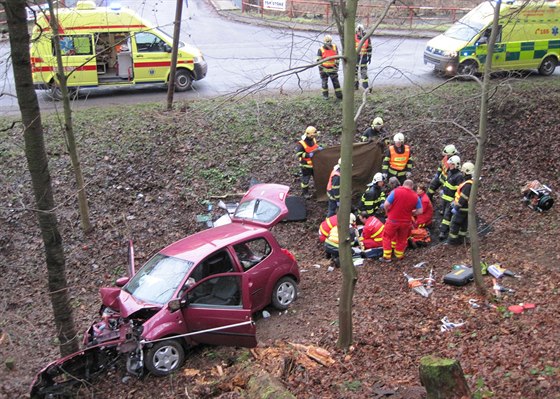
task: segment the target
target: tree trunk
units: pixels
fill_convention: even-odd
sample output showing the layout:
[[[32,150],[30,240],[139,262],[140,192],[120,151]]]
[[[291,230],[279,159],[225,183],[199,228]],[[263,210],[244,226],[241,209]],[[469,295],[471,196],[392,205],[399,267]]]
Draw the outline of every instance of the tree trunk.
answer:
[[[343,95],[343,131],[341,141],[341,171],[340,204],[338,216],[339,242],[339,249],[343,281],[341,289],[339,309],[339,333],[338,346],[343,349],[348,349],[353,340],[352,321],[352,302],[355,286],[357,282],[357,274],[352,261],[351,243],[349,239],[349,217],[351,210],[352,180],[352,161],[353,139],[355,130],[354,111],[354,82],[356,59],[356,55],[354,39],[355,21],[357,5],[357,0],[349,0],[346,4],[346,8],[342,13],[345,18],[344,23],[343,66],[344,78],[342,91]]]
[[[497,37],[500,8],[500,2],[494,2],[494,16],[491,35],[489,41],[486,61],[482,83],[482,88],[480,114],[479,129],[475,166],[475,171],[473,177],[473,182],[469,198],[468,215],[468,229],[471,242],[471,260],[473,267],[474,279],[479,294],[486,296],[487,292],[483,279],[480,261],[480,246],[477,229],[476,220],[476,206],[478,189],[487,138],[488,98],[492,60],[494,52],[494,46]]]
[[[175,85],[174,85],[176,74],[178,55],[178,51],[180,31],[182,11],[183,0],[177,0],[174,27],[173,43],[170,72],[167,95],[167,110],[170,111],[172,110],[174,94]]]
[[[426,388],[427,394],[427,399],[459,399],[470,398],[471,394],[467,384],[461,367],[459,362],[453,359],[438,358],[428,356],[421,358],[419,371],[421,384]]]
[[[25,152],[31,177],[33,190],[38,211],[37,215],[45,249],[48,277],[48,285],[61,352],[63,356],[78,350],[78,342],[73,320],[73,313],[69,301],[65,271],[65,261],[62,244],[62,240],[58,229],[56,216],[53,212],[54,206],[53,195],[39,107],[32,80],[29,46],[30,40],[27,23],[26,4],[25,0],[6,0],[2,2],[6,11],[16,92],[21,113],[24,130]]]
[[[82,171],[73,129],[72,113],[67,85],[67,78],[64,72],[63,62],[61,53],[59,36],[58,21],[56,14],[56,10],[53,4],[53,0],[47,0],[51,17],[50,20],[51,31],[53,32],[53,40],[57,61],[57,74],[62,95],[64,114],[64,133],[65,141],[70,157],[76,181],[77,189],[79,210],[82,230],[85,233],[89,233],[92,229],[89,214],[89,210]]]

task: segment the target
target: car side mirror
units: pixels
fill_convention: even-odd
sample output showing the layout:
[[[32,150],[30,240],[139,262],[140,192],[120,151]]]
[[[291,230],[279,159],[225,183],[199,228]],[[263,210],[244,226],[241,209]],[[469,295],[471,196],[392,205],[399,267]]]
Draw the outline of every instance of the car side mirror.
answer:
[[[120,277],[122,278],[117,279],[115,285],[118,287],[123,287],[130,279],[130,277]]]
[[[172,47],[167,44],[164,44],[164,51],[168,53],[171,53],[172,51]]]
[[[177,298],[178,299],[173,299],[168,302],[168,307],[169,309],[172,313],[178,310],[183,306],[183,302],[182,300]]]

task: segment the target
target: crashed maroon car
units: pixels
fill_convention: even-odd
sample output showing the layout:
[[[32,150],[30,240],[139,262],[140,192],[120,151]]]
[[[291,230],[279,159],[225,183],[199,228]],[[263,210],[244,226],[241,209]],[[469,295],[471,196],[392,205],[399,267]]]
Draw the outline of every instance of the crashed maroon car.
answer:
[[[252,314],[270,304],[283,311],[296,299],[299,270],[294,256],[279,245],[269,229],[289,214],[286,202],[289,187],[275,184],[260,184],[252,187],[242,199],[233,216],[231,223],[205,230],[182,239],[163,249],[149,260],[135,274],[132,245],[129,249],[129,276],[117,280],[117,287],[101,288],[102,305],[99,319],[85,333],[82,350],[50,364],[38,374],[32,386],[32,397],[53,397],[110,368],[122,354],[126,354],[127,372],[140,376],[147,370],[156,375],[167,375],[182,366],[188,348],[198,343],[248,347],[256,346],[256,333]]]

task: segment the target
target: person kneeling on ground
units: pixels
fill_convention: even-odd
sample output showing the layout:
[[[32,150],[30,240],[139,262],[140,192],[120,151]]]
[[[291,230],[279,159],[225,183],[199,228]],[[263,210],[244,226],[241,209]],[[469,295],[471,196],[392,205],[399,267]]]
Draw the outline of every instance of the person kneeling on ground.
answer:
[[[339,252],[339,242],[338,221],[336,215],[329,217],[321,224],[320,231],[320,241],[324,242],[325,252],[327,259],[331,259],[336,267],[340,267]],[[356,225],[356,218],[354,214],[350,214],[350,240],[353,241],[356,239],[355,233]],[[325,237],[325,232],[329,231]]]
[[[367,258],[379,258],[383,252],[383,238],[384,224],[379,219],[374,216],[368,216],[367,212],[362,212],[359,217],[364,226],[360,238],[360,247],[364,256]]]

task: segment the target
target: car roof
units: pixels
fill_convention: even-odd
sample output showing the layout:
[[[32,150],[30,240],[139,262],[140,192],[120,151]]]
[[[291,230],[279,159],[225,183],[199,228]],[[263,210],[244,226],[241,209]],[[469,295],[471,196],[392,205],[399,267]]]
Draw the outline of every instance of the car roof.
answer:
[[[257,236],[267,235],[271,232],[265,228],[263,228],[250,224],[233,223],[212,228],[193,234],[171,244],[160,251],[159,253],[165,255],[179,258],[197,263],[210,254],[233,243],[247,240]]]

